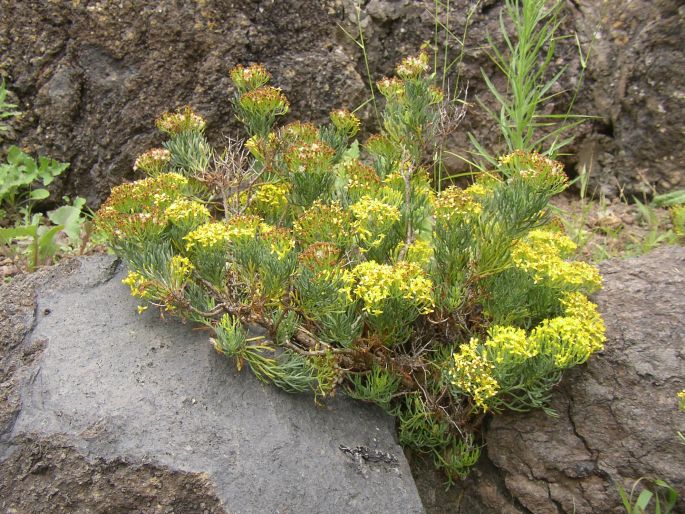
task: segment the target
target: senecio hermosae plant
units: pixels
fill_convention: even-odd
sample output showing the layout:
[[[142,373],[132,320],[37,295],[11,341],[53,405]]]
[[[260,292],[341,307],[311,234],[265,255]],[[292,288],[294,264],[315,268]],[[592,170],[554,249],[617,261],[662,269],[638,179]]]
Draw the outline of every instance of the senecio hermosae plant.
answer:
[[[377,86],[386,99],[382,131],[360,146],[354,139],[361,122],[347,110],[335,110],[324,127],[296,121],[276,129],[275,120],[288,112],[289,104],[280,89],[268,85],[270,76],[261,65],[238,66],[229,73],[237,91],[232,105],[250,135],[244,145],[231,141],[226,151],[214,152],[203,135],[205,121],[188,107],[162,115],[156,126],[168,137],[163,149],[153,149],[139,157],[134,166],[148,175],[145,179],[115,187],[98,214],[96,223],[131,270],[124,281],[143,302],[211,328],[215,350],[234,359],[239,370],[247,365],[258,378],[290,392],[312,391],[316,398],[328,397],[340,387],[351,397],[375,403],[397,418],[401,444],[431,455],[451,480],[465,475],[479,457],[478,429],[488,411],[545,409],[551,390],[566,369],[584,362],[604,345],[604,322],[586,295],[601,287],[597,268],[567,259],[575,247],[549,213],[548,200],[567,186],[561,164],[541,155],[515,152],[500,159],[497,169],[482,174],[466,189],[451,186],[437,192],[429,177],[434,143],[446,125],[443,92],[434,86],[426,52],[399,63],[395,78],[381,80]]]

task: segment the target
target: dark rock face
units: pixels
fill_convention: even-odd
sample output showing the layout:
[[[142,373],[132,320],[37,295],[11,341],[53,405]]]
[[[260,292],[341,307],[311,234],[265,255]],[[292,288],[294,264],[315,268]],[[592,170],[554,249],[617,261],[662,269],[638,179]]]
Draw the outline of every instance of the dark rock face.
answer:
[[[342,398],[332,399],[325,408],[315,406],[311,397],[288,395],[258,382],[248,371],[236,372],[235,365],[212,350],[207,333],[173,322],[163,322],[156,313],[136,314],[136,302],[120,282],[124,274],[111,257],[91,257],[16,280],[0,289],[0,339],[3,345],[0,426],[0,512],[177,512],[181,513],[346,512],[424,512],[403,453],[395,441],[393,420],[374,408]],[[361,446],[394,456],[396,461],[355,460],[340,449],[341,445],[354,449]]]
[[[19,449],[11,454],[2,464],[6,482],[2,483],[4,498],[0,503],[7,512],[33,513],[42,512],[67,513],[72,512],[137,512],[147,514],[167,513],[172,512],[180,514],[221,514],[225,512],[207,475],[173,470],[148,463],[130,463],[123,459],[107,460],[100,458],[89,458],[76,451],[72,444],[59,437],[40,439],[27,437],[16,441]]]
[[[592,132],[580,139],[577,146],[579,164],[586,166],[595,176],[594,184],[600,185],[604,193],[614,197],[623,186],[628,193],[649,193],[651,188],[662,191],[685,187],[685,172],[681,162],[685,155],[682,143],[685,136],[685,76],[675,71],[685,69],[685,5],[679,0],[664,0],[629,2],[603,2],[592,0],[580,0],[578,13],[574,14],[575,28],[582,41],[589,41],[596,30],[585,84],[577,109],[585,114],[598,116]]]
[[[60,193],[85,195],[94,208],[108,195],[111,186],[133,177],[132,164],[137,155],[161,142],[153,122],[163,111],[189,103],[207,118],[209,139],[220,145],[223,136],[239,131],[230,109],[228,69],[237,63],[265,62],[293,104],[291,117],[322,121],[331,108],[360,105],[367,96],[365,69],[358,47],[345,36],[337,23],[356,33],[354,0],[280,0],[275,2],[211,0],[193,2],[129,0],[114,2],[90,0],[59,2],[0,0],[0,73],[7,76],[26,116],[14,122],[14,136],[26,147],[72,163],[69,174],[57,184]],[[576,33],[586,52],[591,47],[589,63],[574,111],[598,117],[576,131],[579,137],[568,161],[570,173],[582,166],[592,174],[592,185],[612,197],[622,188],[627,194],[685,186],[683,134],[685,123],[685,79],[679,71],[685,68],[685,8],[679,0],[640,0],[627,3],[596,0],[568,2],[564,33]],[[373,79],[390,74],[401,56],[415,52],[423,41],[433,40],[432,0],[370,0],[360,12]],[[498,17],[503,1],[481,1],[470,20],[459,84],[450,85],[467,92],[471,105],[462,129],[452,142],[454,152],[465,155],[469,148],[467,133],[472,131],[485,146],[498,150],[495,127],[473,100],[478,96],[490,103],[479,69],[495,74],[484,48],[488,32],[497,39]],[[555,70],[567,65],[569,70],[553,92],[558,93],[549,109],[559,113],[567,111],[582,72],[574,38],[560,42]],[[452,0],[449,26],[461,36],[473,1]],[[456,159],[449,164],[456,168],[464,165]]]
[[[623,512],[616,484],[621,484],[628,490],[639,477],[661,478],[672,484],[681,495],[677,512],[685,511],[685,448],[676,433],[685,431],[685,414],[678,409],[677,393],[685,387],[685,248],[667,247],[640,258],[609,261],[601,266],[605,288],[595,296],[606,322],[608,340],[604,351],[590,359],[587,364],[568,373],[553,396],[552,406],[560,416],[555,419],[539,411],[520,415],[511,413],[493,417],[485,434],[486,454],[472,476],[456,490],[445,493],[436,485],[436,476],[416,480],[428,512],[578,514]]]
[[[187,103],[207,118],[209,138],[220,145],[223,136],[236,135],[238,128],[231,111],[228,70],[238,63],[265,62],[292,103],[292,112],[298,117],[323,119],[332,108],[362,103],[364,83],[336,40],[341,6],[334,0],[293,0],[273,2],[213,0],[193,2],[127,0],[122,2],[91,1],[57,2],[0,0],[0,72],[7,74],[27,116],[15,123],[15,136],[28,148],[72,163],[71,169],[62,184],[63,190],[85,196],[93,206],[107,198],[111,186],[133,177],[132,165],[137,155],[161,141],[153,120],[165,111]]]

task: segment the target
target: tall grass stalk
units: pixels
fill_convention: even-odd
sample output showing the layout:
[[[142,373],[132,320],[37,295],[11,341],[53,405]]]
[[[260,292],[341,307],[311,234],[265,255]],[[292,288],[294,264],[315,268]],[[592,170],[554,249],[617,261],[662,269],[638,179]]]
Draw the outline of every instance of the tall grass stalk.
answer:
[[[581,123],[588,117],[567,112],[562,114],[542,114],[542,106],[561,93],[551,93],[552,89],[566,70],[565,66],[550,78],[546,78],[553,62],[557,43],[562,38],[557,35],[561,24],[560,12],[563,4],[560,0],[505,0],[505,5],[500,14],[499,29],[505,44],[501,49],[489,35],[490,57],[506,80],[506,91],[499,90],[492,77],[482,70],[482,75],[488,89],[499,105],[499,112],[492,110],[479,98],[479,104],[497,124],[508,152],[517,150],[536,151],[554,157],[560,149],[572,142],[573,136],[564,137],[569,130]],[[468,134],[476,155],[492,166],[496,164],[495,157],[483,147],[473,134]],[[512,27],[512,35],[507,28],[507,19]]]
[[[434,28],[433,46],[434,54],[434,73],[441,77],[441,85],[445,95],[447,105],[454,107],[461,105],[464,109],[466,105],[465,98],[461,98],[462,92],[460,86],[461,76],[459,66],[464,58],[468,33],[473,18],[480,6],[481,0],[476,1],[468,11],[461,36],[457,35],[450,27],[451,7],[451,0],[434,0],[433,12],[428,11],[434,18]],[[445,150],[446,141],[442,141],[435,149],[433,179],[436,190],[440,191],[444,183],[454,179],[455,175],[446,176],[444,167],[443,156],[450,153]],[[455,47],[459,49],[454,56]],[[473,173],[465,173],[470,176]],[[443,15],[444,21],[440,20]]]
[[[345,34],[351,40],[360,48],[365,68],[365,73],[371,97],[364,102],[354,110],[355,112],[362,108],[370,102],[372,103],[376,122],[380,125],[382,123],[377,104],[373,79],[370,71],[370,67],[366,47],[363,28],[361,24],[361,7],[359,3],[355,3],[355,16],[357,32],[356,36],[352,34],[339,23],[338,26]]]

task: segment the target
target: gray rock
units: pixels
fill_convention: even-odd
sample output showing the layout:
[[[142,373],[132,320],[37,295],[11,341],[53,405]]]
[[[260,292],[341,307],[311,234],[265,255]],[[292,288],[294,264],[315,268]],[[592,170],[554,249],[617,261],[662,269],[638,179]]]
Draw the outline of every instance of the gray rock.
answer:
[[[4,348],[2,366],[5,398],[0,436],[0,509],[4,512],[229,512],[233,513],[296,512],[423,512],[421,504],[402,451],[395,441],[393,420],[375,408],[343,398],[334,399],[316,407],[311,397],[288,395],[257,381],[247,370],[239,373],[233,363],[216,353],[208,342],[208,333],[172,320],[162,320],[151,310],[138,316],[135,301],[121,282],[123,271],[111,257],[85,258],[33,276],[19,278],[0,290],[1,333]],[[352,448],[363,446],[397,456],[397,463],[356,460],[340,450],[340,444]]]
[[[86,196],[91,207],[97,207],[114,185],[135,177],[131,166],[138,155],[161,141],[153,122],[163,111],[189,103],[208,119],[208,135],[213,143],[221,145],[224,136],[240,133],[229,105],[230,83],[226,72],[236,63],[265,62],[293,104],[289,119],[300,118],[323,122],[328,111],[341,106],[356,107],[368,97],[365,66],[358,47],[337,25],[356,35],[355,0],[280,0],[275,2],[212,0],[189,2],[138,0],[53,2],[0,0],[0,75],[7,75],[26,115],[13,122],[13,131],[22,146],[72,163],[70,171],[53,185],[55,199],[66,193]],[[586,54],[591,46],[588,68],[583,72],[574,38],[561,39],[553,72],[568,66],[549,111],[559,113],[567,112],[582,75],[583,80],[573,111],[596,117],[577,130],[578,139],[566,161],[571,175],[584,166],[592,175],[590,192],[602,192],[608,196],[639,194],[684,187],[685,74],[679,73],[685,66],[685,8],[679,0],[635,0],[628,3],[602,0],[579,0],[567,3],[563,33],[577,34]],[[395,63],[427,41],[433,41],[433,0],[373,0],[362,4],[361,18],[373,80],[392,74]],[[452,88],[468,89],[469,111],[459,132],[450,143],[452,151],[465,156],[469,148],[468,131],[494,152],[502,151],[494,124],[474,100],[477,96],[492,107],[492,100],[482,79],[481,67],[493,76],[496,72],[485,51],[488,33],[498,41],[498,18],[503,2],[491,0],[478,3],[468,30],[459,86],[452,81]],[[452,0],[449,26],[461,37],[473,0]],[[465,165],[455,158],[447,163],[456,173]],[[451,44],[454,58],[461,52],[460,46]]]
[[[605,288],[595,298],[605,318],[608,340],[604,350],[590,359],[588,363],[567,373],[554,395],[552,406],[560,416],[554,419],[540,411],[519,415],[511,413],[493,417],[485,433],[486,452],[473,475],[456,489],[444,494],[434,477],[419,478],[414,465],[418,485],[428,512],[499,513],[578,513],[625,513],[618,494],[617,483],[629,490],[640,477],[664,479],[679,491],[680,501],[674,512],[685,512],[685,445],[678,439],[677,432],[685,432],[685,414],[679,410],[676,395],[685,385],[685,247],[666,247],[639,258],[609,261],[601,265]]]

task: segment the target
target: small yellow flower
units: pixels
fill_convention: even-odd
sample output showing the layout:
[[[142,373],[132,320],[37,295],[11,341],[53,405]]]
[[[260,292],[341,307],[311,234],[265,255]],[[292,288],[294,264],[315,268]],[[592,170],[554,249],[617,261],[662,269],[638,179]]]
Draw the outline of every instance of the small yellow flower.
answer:
[[[170,269],[171,275],[174,279],[180,283],[184,282],[190,275],[194,267],[191,261],[185,256],[176,255],[171,258],[170,264]]]
[[[228,226],[224,223],[218,222],[209,222],[202,225],[184,237],[186,244],[186,250],[191,251],[196,248],[205,248],[212,249],[217,248],[228,242],[230,235]]]
[[[350,210],[355,219],[352,225],[353,232],[356,233],[359,240],[366,248],[371,248],[378,247],[383,241],[387,232],[395,222],[399,221],[401,215],[398,208],[374,197],[368,195],[364,195],[354,204],[350,206]]]
[[[291,233],[288,229],[269,227],[270,230],[266,231],[266,233],[262,227],[261,233],[262,237],[268,242],[270,251],[272,254],[276,255],[279,260],[283,260],[291,253],[295,246],[295,241],[291,238]]]
[[[329,205],[323,203],[318,200],[293,223],[294,232],[297,239],[302,245],[307,246],[317,243],[333,243],[341,247],[345,246],[351,236],[351,217],[349,211],[343,209],[339,203],[335,202]]]
[[[417,56],[411,56],[404,58],[396,68],[396,74],[403,79],[415,79],[424,75],[430,71],[429,57],[427,52],[423,48]]]
[[[405,259],[406,261],[414,263],[424,268],[429,265],[433,256],[433,248],[430,242],[418,239],[414,241],[408,246]],[[404,243],[400,243],[400,247],[404,247]]]
[[[270,216],[278,218],[283,213],[287,206],[288,202],[287,198],[289,187],[287,183],[266,183],[259,186],[254,193],[249,207],[249,211],[266,217]]]
[[[376,83],[378,89],[383,96],[389,99],[396,99],[404,97],[405,93],[405,87],[404,82],[399,79],[395,78],[383,78]]]
[[[564,311],[564,316],[544,320],[538,326],[534,328],[529,337],[540,347],[540,353],[552,357],[557,367],[563,369],[583,363],[594,353],[602,349],[606,340],[604,323],[595,305],[591,302],[581,293],[565,293],[561,301]]]
[[[472,338],[468,344],[461,345],[459,352],[453,354],[454,363],[448,372],[452,386],[472,397],[477,407],[488,412],[490,399],[496,396],[500,388],[499,384],[492,374],[494,366],[488,359],[487,355],[481,352],[478,338]]]
[[[545,283],[564,288],[580,289],[589,293],[601,288],[601,277],[597,268],[587,263],[574,261],[568,262],[563,259],[572,253],[576,247],[572,240],[561,232],[547,229],[537,229],[532,231],[512,249],[512,258],[516,267],[530,274],[535,283]]]
[[[470,217],[479,215],[483,208],[480,203],[474,199],[474,195],[472,191],[464,190],[456,186],[450,186],[439,193],[434,202],[436,219],[448,222],[455,219],[465,217],[464,221],[468,222]]]
[[[168,218],[174,223],[195,222],[201,223],[206,222],[210,219],[210,214],[207,208],[202,203],[181,198],[173,202],[167,207],[165,212]]]
[[[414,263],[400,262],[394,265],[380,264],[374,261],[367,261],[359,264],[353,268],[351,272],[356,282],[354,289],[354,295],[363,301],[363,310],[370,314],[378,316],[382,314],[385,302],[390,299],[403,300],[415,306],[420,313],[425,314],[431,312],[433,307],[432,290],[433,284],[424,271]]]
[[[261,116],[270,114],[277,115],[283,115],[287,113],[289,109],[289,103],[287,99],[280,89],[270,86],[263,86],[247,92],[241,96],[238,102],[241,108],[250,113]]]
[[[139,273],[134,271],[130,271],[126,277],[122,281],[123,284],[128,286],[131,290],[131,295],[135,297],[142,298],[149,298],[151,293],[147,290],[150,285],[150,281],[146,279]]]
[[[287,148],[294,145],[300,144],[311,144],[319,139],[319,130],[314,124],[307,122],[302,122],[298,120],[287,124],[278,130],[277,140]]]
[[[193,131],[200,132],[204,131],[206,124],[205,120],[200,116],[193,112],[192,107],[186,106],[179,109],[174,113],[165,112],[161,117],[156,120],[156,125],[159,130],[165,133],[173,136],[185,132],[191,132]]]
[[[330,117],[332,124],[340,131],[350,138],[354,136],[360,130],[360,119],[346,109],[339,109],[331,112]]]
[[[328,145],[320,141],[313,141],[315,142],[295,145],[289,148],[285,156],[286,162],[290,171],[293,172],[318,173],[329,170],[332,160],[335,155],[335,150]]]
[[[243,92],[256,89],[268,83],[270,79],[270,74],[262,64],[253,64],[248,67],[238,65],[231,69],[229,73],[231,79],[239,91]]]
[[[164,172],[171,160],[171,155],[170,151],[162,148],[156,148],[148,151],[139,156],[136,160],[133,167],[135,171],[141,170],[150,176],[154,176]]]
[[[492,326],[489,331],[489,336],[485,342],[485,346],[494,362],[498,364],[507,363],[520,363],[538,355],[540,350],[536,340],[528,338],[526,332],[520,328],[509,326]]]
[[[138,304],[137,309],[138,314],[141,314],[148,309],[148,306],[146,305],[139,305]]]

